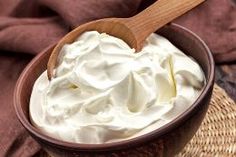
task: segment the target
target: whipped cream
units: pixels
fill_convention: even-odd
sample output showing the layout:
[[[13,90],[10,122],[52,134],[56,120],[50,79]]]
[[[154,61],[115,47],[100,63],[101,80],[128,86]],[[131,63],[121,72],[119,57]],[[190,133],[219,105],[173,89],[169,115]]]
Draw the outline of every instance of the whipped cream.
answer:
[[[95,31],[83,33],[75,42],[63,46],[58,61],[59,64],[55,70],[55,77],[49,82],[45,71],[37,80],[34,85],[30,101],[30,113],[31,123],[46,134],[55,138],[70,142],[93,144],[105,143],[123,140],[144,134],[160,127],[171,121],[185,111],[196,100],[205,82],[204,75],[199,65],[191,58],[187,56],[163,37],[156,34],[151,34],[147,39],[141,52],[137,53],[132,49],[122,40],[104,33],[101,34]]]

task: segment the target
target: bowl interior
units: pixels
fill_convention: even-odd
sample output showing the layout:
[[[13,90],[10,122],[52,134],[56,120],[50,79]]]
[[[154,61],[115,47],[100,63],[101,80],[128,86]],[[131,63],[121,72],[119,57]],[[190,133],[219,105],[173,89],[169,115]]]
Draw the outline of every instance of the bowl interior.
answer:
[[[49,138],[47,136],[42,134],[35,128],[30,124],[29,117],[29,103],[32,89],[33,85],[36,80],[46,68],[47,63],[52,50],[55,46],[50,46],[52,47],[46,49],[31,61],[27,67],[26,67],[18,81],[15,91],[14,96],[14,103],[17,115],[19,119],[25,128],[32,134],[38,134],[36,135],[45,139]],[[211,54],[209,50],[203,42],[198,37],[194,35],[189,31],[182,27],[174,24],[166,26],[161,29],[157,33],[165,37],[171,41],[174,45],[180,49],[186,54],[193,57],[200,65],[204,72],[207,82],[204,91],[206,88],[210,88],[210,84],[212,84],[214,77],[214,62]],[[157,130],[160,132],[164,130],[165,126],[164,126]],[[178,116],[181,117],[182,115]]]

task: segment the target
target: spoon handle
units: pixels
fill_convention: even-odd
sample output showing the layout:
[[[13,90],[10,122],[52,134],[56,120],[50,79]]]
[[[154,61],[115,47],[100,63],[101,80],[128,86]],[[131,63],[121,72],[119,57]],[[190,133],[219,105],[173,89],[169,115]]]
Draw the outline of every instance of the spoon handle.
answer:
[[[195,7],[201,3],[205,1],[206,0],[159,0],[153,4],[149,7],[140,13],[131,18],[126,19],[126,25],[128,25],[130,29],[134,32],[136,37],[141,43],[153,32],[154,32],[171,21],[185,13]]]

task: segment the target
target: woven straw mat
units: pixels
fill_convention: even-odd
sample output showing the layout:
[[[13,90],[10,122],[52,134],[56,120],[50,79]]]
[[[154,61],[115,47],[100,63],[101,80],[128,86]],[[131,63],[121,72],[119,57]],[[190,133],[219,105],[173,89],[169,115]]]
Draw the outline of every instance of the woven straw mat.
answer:
[[[184,149],[177,157],[236,157],[236,105],[234,101],[228,97],[224,90],[219,87],[220,86],[215,85],[210,105],[206,116],[200,128],[192,140],[188,143]]]
[[[202,124],[197,132],[193,138],[186,146],[181,153],[175,157],[236,157],[236,105],[234,101],[228,97],[224,90],[215,84],[211,102],[206,116]],[[45,153],[42,152],[40,157],[46,157]]]

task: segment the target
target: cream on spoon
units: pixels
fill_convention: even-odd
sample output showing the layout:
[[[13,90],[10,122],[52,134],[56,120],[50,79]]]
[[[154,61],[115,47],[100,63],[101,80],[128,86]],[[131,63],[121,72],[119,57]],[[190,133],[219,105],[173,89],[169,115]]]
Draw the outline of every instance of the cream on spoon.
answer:
[[[71,32],[66,35],[56,46],[53,51],[50,57],[48,64],[48,71],[47,71],[49,79],[53,78],[53,73],[54,69],[57,65],[57,61],[59,53],[64,44],[71,43],[82,33],[87,31],[91,31],[95,30],[101,33],[106,33],[113,36],[117,37],[125,41],[131,48],[135,48],[136,52],[141,50],[144,42],[149,35],[168,23],[195,7],[206,0],[159,0],[140,13],[133,17],[129,18],[113,18],[103,19],[87,23],[80,26],[75,29]]]

